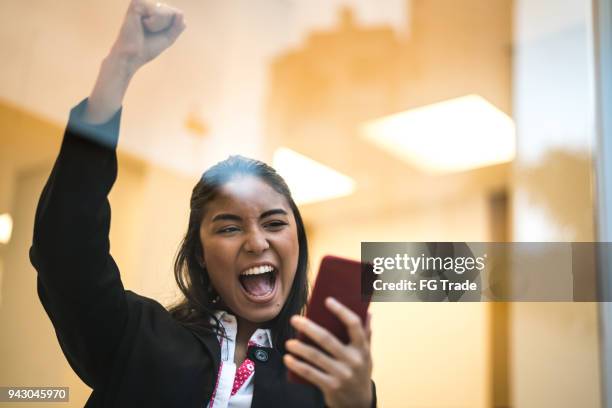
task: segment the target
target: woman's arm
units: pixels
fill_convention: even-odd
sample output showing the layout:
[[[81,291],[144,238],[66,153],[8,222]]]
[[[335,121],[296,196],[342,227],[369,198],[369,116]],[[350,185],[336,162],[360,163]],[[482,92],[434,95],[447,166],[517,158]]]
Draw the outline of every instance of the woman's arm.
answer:
[[[121,106],[127,88],[132,77],[139,68],[155,58],[163,51],[174,43],[185,27],[183,14],[178,10],[162,4],[141,0],[133,0],[130,4],[118,36],[108,55],[104,60],[101,66],[96,83],[89,97],[89,101],[83,120],[93,124],[106,123]]]
[[[108,380],[115,351],[121,339],[128,320],[128,308],[118,268],[110,254],[109,234],[110,220],[110,207],[107,197],[117,177],[117,161],[115,148],[118,135],[122,100],[130,80],[138,68],[156,56],[174,41],[184,27],[181,15],[171,9],[136,0],[131,3],[119,36],[111,52],[102,65],[98,79],[89,99],[82,102],[72,110],[57,159],[38,203],[30,259],[38,273],[38,293],[44,307],[51,319],[63,350],[78,375],[92,388],[100,387]],[[147,33],[146,21],[162,21],[164,16],[170,16],[170,26],[158,33]]]

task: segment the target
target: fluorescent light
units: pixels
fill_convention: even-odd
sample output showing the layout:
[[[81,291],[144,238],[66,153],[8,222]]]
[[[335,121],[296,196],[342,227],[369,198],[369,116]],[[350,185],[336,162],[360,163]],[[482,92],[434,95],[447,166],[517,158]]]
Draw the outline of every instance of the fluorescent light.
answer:
[[[366,139],[392,154],[426,171],[435,173],[461,171],[511,161],[515,155],[515,126],[511,118],[479,95],[468,95],[387,116],[367,123],[362,127],[363,135]]]
[[[336,198],[351,194],[355,189],[355,182],[349,177],[340,173],[339,172],[308,157],[289,149],[280,147],[274,152],[273,159],[273,166],[288,184],[295,202],[300,204],[304,204]]]
[[[0,244],[7,244],[10,240],[12,232],[13,224],[12,218],[9,213],[5,213],[0,215]]]

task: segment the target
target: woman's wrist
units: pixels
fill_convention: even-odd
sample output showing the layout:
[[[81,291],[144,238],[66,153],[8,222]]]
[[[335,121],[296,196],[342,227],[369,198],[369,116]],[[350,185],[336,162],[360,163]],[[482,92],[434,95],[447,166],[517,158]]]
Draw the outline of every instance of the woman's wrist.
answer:
[[[131,78],[134,74],[143,64],[138,56],[138,51],[129,46],[125,46],[118,43],[115,43],[106,57],[103,63],[105,63],[119,74]]]
[[[104,58],[103,63],[109,71],[113,71],[113,73],[119,75],[121,79],[128,80],[131,78],[138,69],[140,64],[137,63],[136,58],[127,53],[119,51],[113,47],[106,57]]]

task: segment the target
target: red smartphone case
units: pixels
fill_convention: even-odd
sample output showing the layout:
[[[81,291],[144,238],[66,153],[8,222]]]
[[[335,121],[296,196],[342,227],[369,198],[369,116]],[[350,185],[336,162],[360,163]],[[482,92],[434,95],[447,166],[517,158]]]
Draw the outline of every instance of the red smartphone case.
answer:
[[[365,328],[365,326],[371,294],[363,294],[361,289],[362,279],[371,275],[371,265],[361,263],[361,262],[333,256],[325,256],[322,260],[309,303],[306,310],[306,317],[323,327],[345,344],[349,343],[349,335],[344,324],[324,303],[326,298],[331,296],[359,315]],[[288,381],[295,383],[310,384],[307,380],[288,369]],[[297,338],[305,343],[322,349],[303,333],[298,333]]]

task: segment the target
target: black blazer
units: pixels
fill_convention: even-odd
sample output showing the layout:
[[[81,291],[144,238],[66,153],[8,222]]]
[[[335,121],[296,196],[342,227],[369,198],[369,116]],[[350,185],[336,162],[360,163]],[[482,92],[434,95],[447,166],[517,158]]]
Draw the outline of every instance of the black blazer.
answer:
[[[109,252],[110,207],[107,197],[117,177],[116,149],[121,111],[105,124],[93,126],[79,120],[86,106],[86,99],[72,110],[57,159],[38,203],[30,259],[38,273],[37,284],[38,295],[53,324],[62,350],[74,371],[93,391],[85,407],[206,407],[213,391],[220,362],[220,348],[216,335],[193,332],[175,321],[163,306],[154,300],[124,289],[118,268]],[[256,363],[252,407],[324,407],[323,394],[315,387],[293,384],[286,382],[286,370],[279,352],[272,348],[249,348],[249,357]],[[375,407],[376,403],[375,387],[372,383]]]

